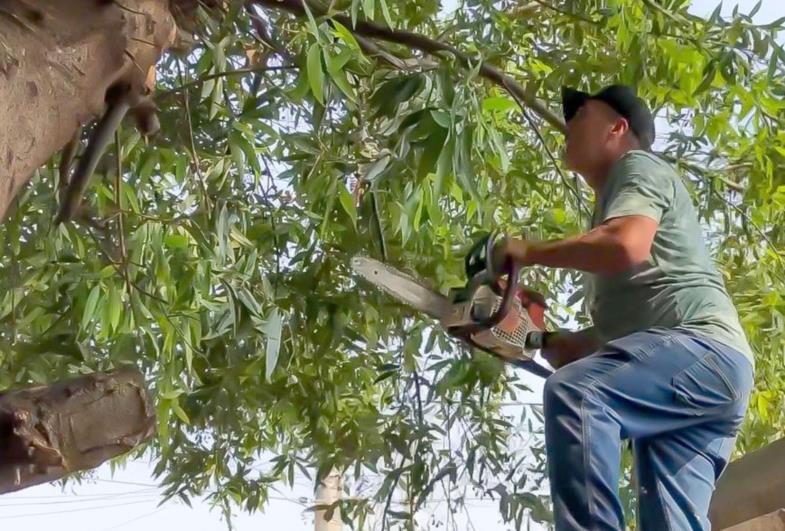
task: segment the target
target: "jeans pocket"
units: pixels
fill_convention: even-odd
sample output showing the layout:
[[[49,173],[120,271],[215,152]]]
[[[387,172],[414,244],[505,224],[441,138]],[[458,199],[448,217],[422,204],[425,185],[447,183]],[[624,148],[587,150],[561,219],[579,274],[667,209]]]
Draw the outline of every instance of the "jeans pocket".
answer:
[[[701,415],[732,403],[740,398],[740,394],[731,381],[721,368],[717,355],[713,353],[707,353],[703,358],[695,362],[675,375],[672,380],[672,386],[677,402],[687,405],[689,414]]]

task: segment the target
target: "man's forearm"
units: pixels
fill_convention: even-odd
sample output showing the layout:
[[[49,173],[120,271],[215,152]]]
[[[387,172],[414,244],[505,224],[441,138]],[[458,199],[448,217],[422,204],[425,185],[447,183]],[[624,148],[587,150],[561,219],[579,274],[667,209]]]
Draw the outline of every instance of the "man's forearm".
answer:
[[[513,240],[506,243],[506,254],[523,265],[541,265],[549,267],[575,269],[597,274],[613,274],[622,272],[646,261],[649,257],[658,225],[657,221],[646,216],[633,215],[610,219],[584,234],[556,241],[540,242]]]
[[[556,332],[549,336],[542,350],[543,357],[552,365],[556,368],[558,368],[578,359],[582,358],[598,350],[601,346],[601,342],[596,333],[594,327],[584,329],[573,332],[566,331]]]
[[[630,267],[630,258],[625,248],[615,236],[602,228],[598,228],[584,234],[560,240],[535,242],[525,242],[526,248],[515,252],[516,246],[513,246],[513,256],[526,265],[540,265],[548,267],[574,269],[601,274],[611,274],[621,272]]]

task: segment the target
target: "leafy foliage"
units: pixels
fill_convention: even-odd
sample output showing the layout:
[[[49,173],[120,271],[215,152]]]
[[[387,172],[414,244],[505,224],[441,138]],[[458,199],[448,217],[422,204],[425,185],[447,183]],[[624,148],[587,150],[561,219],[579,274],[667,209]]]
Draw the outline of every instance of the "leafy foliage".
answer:
[[[402,60],[403,70],[363,50],[361,38],[329,16],[336,12],[441,39],[510,73],[556,110],[562,83],[593,89],[608,82],[633,83],[658,112],[662,132],[656,146],[682,169],[758,357],[757,387],[738,449],[745,452],[783,435],[783,361],[785,182],[777,170],[785,161],[785,50],[776,42],[783,20],[760,26],[743,13],[703,20],[687,13],[688,1],[587,0],[526,4],[468,0],[447,16],[436,1],[332,1],[329,15],[304,17],[232,3],[225,12],[203,16],[200,36],[190,54],[166,58],[158,76],[162,132],[147,145],[130,127],[122,130],[119,150],[109,154],[87,200],[96,222],[53,227],[58,160],[41,169],[0,230],[5,258],[0,277],[0,386],[47,382],[73,374],[133,363],[146,371],[156,396],[159,436],[151,448],[170,495],[185,497],[207,493],[228,512],[234,503],[250,511],[264,507],[271,485],[341,469],[360,495],[344,502],[344,511],[360,528],[376,502],[394,523],[413,527],[423,503],[438,493],[458,512],[467,494],[498,499],[501,516],[520,527],[527,519],[548,520],[538,408],[519,405],[532,381],[481,353],[470,354],[387,298],[356,283],[347,269],[350,256],[364,252],[412,269],[444,290],[462,284],[462,254],[476,231],[495,226],[533,238],[560,238],[584,227],[591,198],[575,178],[558,173],[549,154],[560,152],[562,135],[520,111],[504,89],[478,78],[478,62],[465,69],[447,54],[434,59],[390,43],[384,49]],[[526,271],[527,282],[559,298],[552,309],[553,323],[585,322],[580,293],[565,299],[581,281],[572,271]],[[261,23],[282,48],[276,52],[259,30]],[[367,478],[380,478],[369,494],[361,489]],[[390,507],[394,492],[406,503]]]

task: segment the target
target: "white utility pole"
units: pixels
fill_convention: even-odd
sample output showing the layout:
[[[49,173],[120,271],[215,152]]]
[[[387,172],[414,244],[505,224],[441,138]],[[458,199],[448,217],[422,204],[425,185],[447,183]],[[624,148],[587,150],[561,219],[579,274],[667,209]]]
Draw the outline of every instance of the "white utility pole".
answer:
[[[342,478],[339,471],[333,468],[318,486],[316,494],[316,506],[328,506],[341,499],[342,491]],[[317,509],[315,512],[315,531],[342,531],[343,527],[339,508],[336,507],[329,519],[326,518],[328,509]]]

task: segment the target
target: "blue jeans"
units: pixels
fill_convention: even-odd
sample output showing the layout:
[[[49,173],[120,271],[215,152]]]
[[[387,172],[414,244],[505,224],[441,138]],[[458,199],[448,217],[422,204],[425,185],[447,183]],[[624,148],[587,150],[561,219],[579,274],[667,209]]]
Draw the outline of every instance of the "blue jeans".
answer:
[[[638,488],[638,518],[641,531],[672,531],[709,530],[708,510],[715,483],[727,464],[734,445],[738,429],[744,417],[753,383],[753,367],[742,354],[722,344],[700,336],[675,330],[654,329],[633,334],[611,342],[598,352],[561,368],[546,380],[544,394],[546,448],[556,530],[624,530],[624,515],[618,492],[622,439],[632,439]]]

